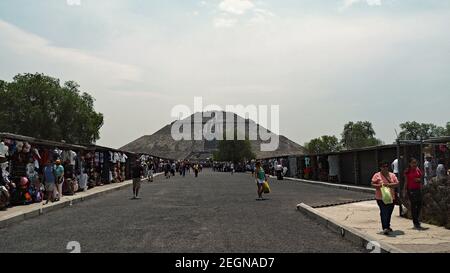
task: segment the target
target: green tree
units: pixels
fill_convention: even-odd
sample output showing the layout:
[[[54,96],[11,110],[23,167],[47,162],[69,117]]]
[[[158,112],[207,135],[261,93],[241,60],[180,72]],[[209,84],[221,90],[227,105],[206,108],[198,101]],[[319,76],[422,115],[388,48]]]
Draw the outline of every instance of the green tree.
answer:
[[[347,149],[353,149],[366,147],[375,146],[382,144],[382,141],[374,137],[376,134],[374,130],[371,122],[365,121],[359,121],[357,122],[350,122],[345,125],[343,130],[341,144]]]
[[[313,139],[309,142],[305,143],[305,147],[309,153],[313,154],[317,154],[331,152],[336,152],[341,150],[341,146],[339,141],[337,137],[335,136],[328,136],[326,135],[321,137]]]
[[[213,157],[215,161],[230,161],[236,163],[240,162],[244,160],[254,159],[255,155],[252,151],[251,143],[248,139],[244,140],[238,140],[235,138],[231,140],[226,138],[224,133],[224,140],[218,141],[218,151],[214,153]]]
[[[430,123],[419,123],[415,121],[410,121],[412,122],[407,122],[400,124],[401,131],[398,137],[403,140],[415,140],[428,139],[433,137],[437,137],[446,136],[450,135],[450,122],[446,124],[446,128]]]
[[[20,74],[14,77],[11,83],[0,82],[0,127],[2,131],[58,141],[64,140],[70,143],[89,144],[94,142],[99,139],[99,131],[103,124],[103,115],[94,111],[94,98],[86,93],[81,93],[78,84],[71,81],[65,83],[62,87],[59,80],[43,74]]]

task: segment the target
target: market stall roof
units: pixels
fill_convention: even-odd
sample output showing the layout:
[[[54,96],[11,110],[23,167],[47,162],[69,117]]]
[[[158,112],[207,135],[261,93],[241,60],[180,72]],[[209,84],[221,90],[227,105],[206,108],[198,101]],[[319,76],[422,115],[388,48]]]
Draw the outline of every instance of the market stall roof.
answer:
[[[271,156],[257,157],[256,160],[265,160],[281,158],[298,157],[305,156],[305,154],[303,153],[297,153],[299,154],[293,153],[282,153],[278,154],[275,154]]]
[[[303,157],[318,156],[337,155],[347,153],[359,152],[363,151],[378,150],[384,149],[393,148],[398,146],[398,144],[389,144],[383,145],[373,146],[355,149],[344,150],[336,152],[320,153],[315,153],[296,155],[290,155],[292,156]],[[427,139],[422,141],[418,140],[399,140],[399,144],[402,146],[408,146],[424,144],[443,144],[450,143],[450,136],[446,136],[444,137],[439,137]],[[288,156],[281,156],[273,155],[275,156],[260,159],[270,159],[284,157],[290,157]]]
[[[366,147],[362,148],[354,149],[343,150],[335,152],[317,153],[309,153],[305,154],[291,155],[281,156],[275,155],[271,157],[261,158],[262,159],[271,159],[283,157],[303,157],[320,156],[337,155],[341,154],[358,152],[365,151],[369,151],[386,149],[393,148],[397,147],[397,144],[385,144],[387,145],[382,145]],[[405,146],[417,145],[419,143],[405,142],[401,142],[400,145]]]
[[[85,146],[73,144],[69,144],[64,142],[60,142],[54,141],[35,138],[32,137],[15,134],[7,133],[0,132],[0,139],[9,139],[21,141],[30,143],[31,144],[44,146],[51,147],[55,147],[62,148],[79,150],[82,149],[87,149],[87,147]]]

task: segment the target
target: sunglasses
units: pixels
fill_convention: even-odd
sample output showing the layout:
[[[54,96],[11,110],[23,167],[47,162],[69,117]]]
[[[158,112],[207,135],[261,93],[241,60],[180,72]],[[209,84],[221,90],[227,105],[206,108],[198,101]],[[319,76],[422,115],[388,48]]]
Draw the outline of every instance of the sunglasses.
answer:
[[[382,165],[381,168],[389,168],[389,166],[387,165]]]

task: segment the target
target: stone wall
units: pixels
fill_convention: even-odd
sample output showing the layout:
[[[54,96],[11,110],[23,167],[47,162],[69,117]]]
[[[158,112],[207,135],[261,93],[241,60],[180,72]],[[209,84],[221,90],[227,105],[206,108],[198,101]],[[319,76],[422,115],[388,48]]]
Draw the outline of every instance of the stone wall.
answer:
[[[446,228],[450,229],[450,178],[448,179],[442,179],[439,181],[435,180],[423,189],[423,208],[422,213],[423,221],[428,223],[446,227]]]
[[[437,181],[436,179],[431,183],[423,188],[423,204],[422,213],[421,217],[423,222],[435,225],[447,227],[445,228],[450,229],[450,178]],[[412,219],[411,218],[410,208],[409,204],[409,200],[405,200],[405,204],[408,209],[408,218]]]

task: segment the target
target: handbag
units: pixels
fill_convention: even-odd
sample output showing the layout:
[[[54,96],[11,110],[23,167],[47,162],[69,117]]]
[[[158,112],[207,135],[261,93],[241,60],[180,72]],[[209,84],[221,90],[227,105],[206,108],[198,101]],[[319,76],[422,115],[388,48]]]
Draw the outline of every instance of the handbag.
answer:
[[[384,185],[382,185],[381,188],[382,200],[384,204],[388,205],[393,203],[393,197],[390,188]]]
[[[271,192],[270,187],[268,181],[264,181],[263,186],[262,184],[263,190],[263,191],[265,194],[269,194]]]
[[[392,204],[400,206],[401,205],[401,201],[397,192],[395,190],[393,195],[392,196],[392,192],[389,187],[385,187],[389,190],[389,193],[392,199],[392,202],[388,203],[384,203],[387,204]],[[382,176],[390,183],[392,183],[390,179],[383,174],[381,173]]]

